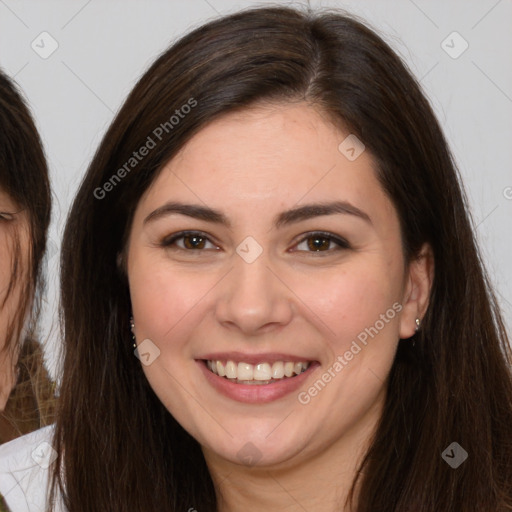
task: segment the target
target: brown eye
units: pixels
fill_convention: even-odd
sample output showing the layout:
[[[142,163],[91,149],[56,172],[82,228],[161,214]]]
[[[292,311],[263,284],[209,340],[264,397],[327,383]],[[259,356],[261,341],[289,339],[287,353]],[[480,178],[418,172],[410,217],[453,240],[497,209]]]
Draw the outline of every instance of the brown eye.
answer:
[[[160,244],[163,247],[170,249],[182,250],[187,251],[192,251],[196,250],[201,251],[204,249],[217,249],[217,247],[211,242],[207,236],[200,232],[180,232],[165,238]],[[212,247],[206,247],[208,243]]]
[[[321,251],[329,249],[331,241],[328,238],[315,236],[316,237],[308,237],[307,242],[308,248],[312,250],[313,251]]]
[[[345,240],[329,233],[323,233],[312,233],[302,239],[296,247],[301,252],[332,252],[350,248],[349,243]]]
[[[184,241],[184,246],[188,249],[203,249],[205,245],[206,240],[203,237],[195,235],[186,235],[182,237]]]

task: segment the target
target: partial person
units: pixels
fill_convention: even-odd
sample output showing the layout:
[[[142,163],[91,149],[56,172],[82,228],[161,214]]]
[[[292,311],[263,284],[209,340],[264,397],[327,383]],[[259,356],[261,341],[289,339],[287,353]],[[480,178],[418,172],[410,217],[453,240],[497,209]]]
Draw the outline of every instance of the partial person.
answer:
[[[41,304],[44,281],[42,270],[51,211],[51,194],[47,165],[41,141],[28,106],[16,85],[6,74],[0,71],[0,342],[0,443],[6,442],[52,423],[55,404],[55,386],[44,365],[43,349],[37,338],[37,324]]]

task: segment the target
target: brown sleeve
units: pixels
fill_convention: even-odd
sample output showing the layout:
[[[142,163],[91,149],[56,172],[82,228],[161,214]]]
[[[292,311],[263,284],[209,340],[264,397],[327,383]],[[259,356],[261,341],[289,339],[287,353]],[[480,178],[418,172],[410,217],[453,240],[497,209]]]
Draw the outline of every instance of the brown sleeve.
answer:
[[[0,512],[11,512],[11,511],[5,502],[5,501],[2,495],[0,493]]]
[[[42,346],[34,340],[26,339],[21,350],[18,364],[20,371],[17,382],[8,399],[5,409],[0,415],[0,444],[4,443],[48,425],[55,421],[55,415],[57,399],[55,393],[55,383],[51,380],[45,367]]]

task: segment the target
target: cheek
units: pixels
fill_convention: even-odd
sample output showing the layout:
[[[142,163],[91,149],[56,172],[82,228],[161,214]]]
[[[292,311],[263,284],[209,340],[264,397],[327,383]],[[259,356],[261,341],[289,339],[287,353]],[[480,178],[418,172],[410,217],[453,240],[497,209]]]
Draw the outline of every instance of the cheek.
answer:
[[[162,349],[175,351],[180,345],[180,341],[185,339],[185,334],[191,329],[196,327],[201,320],[202,300],[211,288],[215,285],[216,279],[211,273],[199,271],[194,272],[187,270],[174,268],[164,262],[139,262],[134,258],[132,269],[130,273],[130,293],[138,343],[146,338],[150,339]]]
[[[11,283],[13,263],[13,246],[12,237],[3,231],[0,225],[0,331],[0,337],[2,336],[19,307],[22,296],[22,288],[27,280],[26,270],[28,266],[26,250],[24,245],[21,245],[20,252],[18,256],[18,276],[14,287],[10,290],[9,295],[6,300],[7,292]]]
[[[9,240],[5,233],[0,226],[0,299],[2,299],[5,293],[5,290],[9,283],[10,274],[11,270],[11,260],[9,248]]]
[[[147,255],[143,258],[133,257],[129,273],[129,282],[132,307],[135,323],[135,332],[138,344],[149,338],[159,349],[159,354],[150,365],[142,365],[142,369],[149,384],[164,406],[182,422],[193,424],[195,400],[190,400],[190,393],[184,391],[183,383],[187,383],[191,372],[196,371],[196,364],[192,357],[194,331],[198,329],[204,316],[204,298],[219,279],[209,273],[179,269],[170,265],[168,261],[151,260]]]
[[[397,269],[377,262],[371,262],[367,260],[349,265],[344,268],[318,273],[306,280],[298,278],[292,288],[310,310],[309,316],[314,320],[312,315],[316,316],[323,326],[323,331],[329,334],[326,337],[333,351],[337,354],[343,353],[356,338],[364,339],[368,329],[377,326],[377,330],[384,331],[383,327],[382,314],[385,318],[384,326],[393,326],[397,333],[398,326],[396,306],[392,308],[399,296],[396,281]],[[385,330],[394,341],[394,330],[385,328]]]

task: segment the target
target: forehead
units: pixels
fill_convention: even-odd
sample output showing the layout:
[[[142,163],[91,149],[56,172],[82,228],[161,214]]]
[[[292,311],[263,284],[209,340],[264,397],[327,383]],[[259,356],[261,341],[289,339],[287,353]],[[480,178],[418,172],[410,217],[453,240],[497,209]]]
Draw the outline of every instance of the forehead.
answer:
[[[273,176],[283,178],[289,173],[299,175],[299,171],[318,169],[320,173],[322,165],[337,149],[339,143],[343,138],[343,134],[337,129],[316,109],[304,103],[298,104],[272,105],[259,106],[225,115],[208,124],[191,139],[167,166],[172,169],[192,165],[201,168],[205,165],[219,172],[227,168],[231,174],[247,174],[248,169],[255,172],[251,175],[256,179],[262,174],[266,180]]]
[[[141,200],[141,206],[154,206],[172,199],[201,202],[216,208],[237,208],[241,211],[259,209],[261,214],[271,206],[289,206],[302,202],[346,200],[377,210],[379,206],[389,208],[389,203],[376,176],[374,161],[370,154],[364,150],[356,159],[348,159],[340,146],[350,134],[336,127],[318,110],[304,103],[296,104],[262,106],[224,115],[200,130],[162,170]]]

